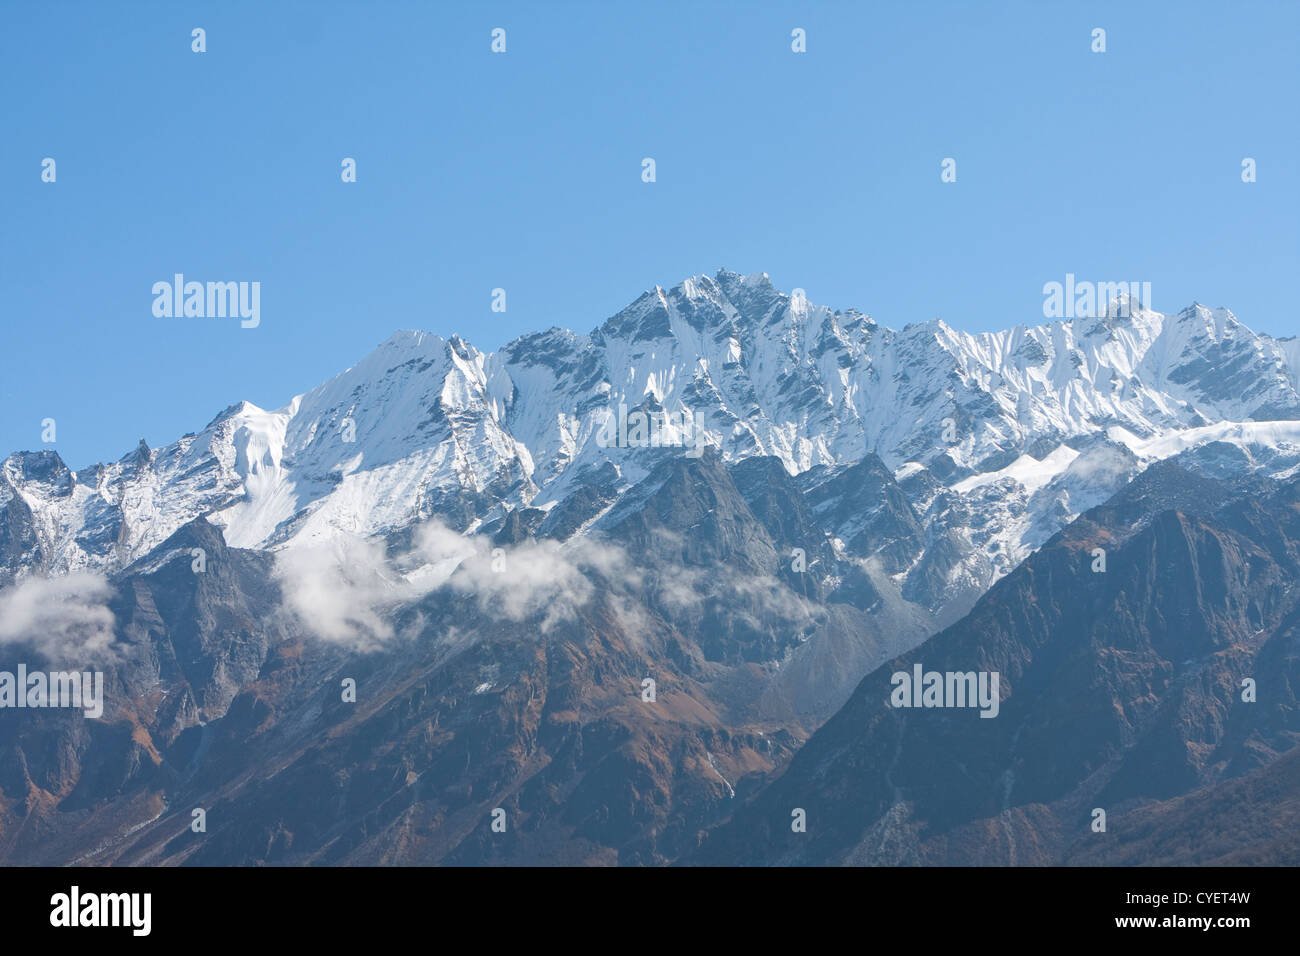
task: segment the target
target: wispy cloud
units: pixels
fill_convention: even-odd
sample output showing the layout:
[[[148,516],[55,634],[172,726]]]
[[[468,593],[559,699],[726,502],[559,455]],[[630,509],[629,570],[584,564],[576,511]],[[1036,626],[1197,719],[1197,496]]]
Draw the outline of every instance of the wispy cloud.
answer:
[[[286,607],[309,631],[322,639],[360,651],[376,650],[393,638],[394,631],[386,616],[388,611],[419,596],[419,590],[390,567],[380,542],[349,536],[338,536],[326,544],[303,546],[279,553],[276,558],[275,576],[281,587]]]
[[[292,548],[277,555],[276,576],[284,594],[285,606],[303,626],[320,638],[363,653],[384,647],[398,637],[392,623],[394,610],[440,589],[472,598],[483,613],[493,619],[517,622],[537,617],[542,633],[575,616],[597,593],[596,581],[624,571],[627,561],[619,549],[590,541],[563,543],[548,539],[530,540],[514,546],[497,547],[485,536],[464,536],[434,521],[418,528],[411,550],[389,557],[379,541],[340,536],[327,544]]]
[[[581,569],[585,552],[593,551],[593,546],[584,541],[567,544],[549,539],[529,540],[508,548],[492,546],[490,541],[481,536],[467,538],[437,523],[423,525],[416,536],[416,552],[430,567],[448,569],[444,584],[456,591],[473,597],[485,614],[517,622],[542,613],[541,625],[544,632],[561,620],[572,619],[578,608],[587,605],[596,589]]]
[[[28,645],[36,652],[54,662],[75,664],[114,657],[116,651],[113,627],[114,619],[107,603],[114,592],[103,574],[88,572],[73,572],[55,577],[32,577],[24,579],[0,591],[0,645]]]
[[[277,555],[276,572],[287,608],[307,630],[322,639],[361,653],[378,650],[401,638],[394,625],[397,610],[439,590],[469,599],[490,621],[531,622],[544,634],[576,617],[595,601],[602,601],[633,641],[665,624],[656,615],[682,623],[702,613],[710,599],[721,599],[752,628],[806,629],[816,617],[815,607],[770,575],[695,568],[667,561],[639,562],[620,545],[590,537],[561,542],[550,539],[527,540],[515,545],[499,546],[483,535],[463,535],[433,520],[418,528],[408,551],[388,556],[379,540],[339,537],[324,545],[293,547]],[[416,615],[411,630],[420,631],[423,619]]]

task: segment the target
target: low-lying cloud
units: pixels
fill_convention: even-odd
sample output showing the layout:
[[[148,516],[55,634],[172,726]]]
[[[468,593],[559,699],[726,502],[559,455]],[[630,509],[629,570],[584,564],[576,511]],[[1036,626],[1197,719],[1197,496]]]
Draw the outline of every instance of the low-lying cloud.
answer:
[[[275,575],[281,585],[287,609],[310,631],[322,639],[363,651],[378,649],[395,635],[386,617],[388,611],[421,595],[419,590],[388,566],[382,545],[376,541],[340,535],[323,545],[308,545],[277,554]]]
[[[106,578],[100,573],[78,571],[55,577],[29,577],[0,590],[0,646],[28,645],[37,653],[56,663],[82,664],[113,657],[115,653],[114,618],[108,606],[113,591]]]
[[[770,575],[730,572],[723,568],[695,568],[663,560],[641,567],[622,546],[587,536],[562,542],[551,539],[529,539],[514,545],[496,546],[488,536],[461,534],[434,520],[417,529],[408,550],[388,555],[380,541],[341,536],[321,545],[301,545],[277,554],[276,573],[287,608],[308,631],[322,639],[357,652],[379,650],[405,635],[397,632],[398,609],[439,591],[469,599],[488,620],[518,623],[531,620],[542,634],[573,620],[598,597],[633,641],[654,626],[655,613],[680,624],[705,612],[711,599],[724,599],[732,613],[756,629],[766,624],[803,631],[815,622],[817,608]],[[415,634],[424,627],[419,614],[408,617],[405,627]]]
[[[464,536],[435,521],[418,528],[411,550],[389,557],[379,541],[340,536],[326,544],[295,547],[277,555],[276,575],[285,596],[286,608],[310,631],[322,639],[359,651],[376,651],[396,638],[392,611],[440,589],[473,599],[481,611],[492,619],[518,622],[540,616],[539,627],[545,633],[562,621],[572,620],[597,592],[590,575],[606,576],[627,566],[620,549],[586,540],[563,544],[549,539],[529,540],[510,547],[499,547],[483,536]]]

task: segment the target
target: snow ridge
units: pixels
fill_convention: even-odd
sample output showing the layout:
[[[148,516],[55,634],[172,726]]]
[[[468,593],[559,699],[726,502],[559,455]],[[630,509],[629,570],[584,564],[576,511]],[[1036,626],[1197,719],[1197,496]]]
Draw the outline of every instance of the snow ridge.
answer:
[[[1300,442],[1300,341],[1255,334],[1227,310],[1194,305],[1172,316],[1132,303],[1130,314],[1017,326],[996,333],[966,334],[936,320],[893,330],[854,310],[833,310],[775,290],[765,273],[743,276],[724,270],[646,292],[586,336],[558,328],[527,335],[488,355],[460,338],[399,331],[352,368],[271,412],[239,402],[199,431],[154,451],[142,444],[119,461],[73,473],[52,452],[17,452],[0,463],[0,513],[29,524],[31,533],[0,540],[0,582],[36,570],[117,569],[148,553],[184,523],[203,514],[240,548],[281,548],[342,534],[376,535],[435,516],[459,530],[472,530],[514,508],[551,508],[611,468],[622,488],[640,480],[668,450],[611,446],[599,436],[616,433],[619,410],[669,413],[700,429],[728,461],[773,454],[793,473],[847,467],[873,453],[906,484],[928,475],[935,489],[917,500],[930,526],[959,499],[996,517],[994,542],[969,540],[1013,565],[1057,526],[1151,461],[1212,443],[1235,443],[1257,467],[1275,474],[1294,467]]]

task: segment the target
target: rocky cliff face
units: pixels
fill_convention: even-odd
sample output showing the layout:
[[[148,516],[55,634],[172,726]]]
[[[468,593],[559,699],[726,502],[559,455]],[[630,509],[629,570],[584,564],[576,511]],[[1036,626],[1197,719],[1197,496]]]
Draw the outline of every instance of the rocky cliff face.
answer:
[[[1226,310],[1194,306],[1170,316],[1123,298],[1109,304],[1109,314],[972,336],[935,321],[894,331],[855,311],[833,310],[775,290],[765,276],[723,272],[647,292],[587,335],[551,328],[486,355],[461,338],[400,331],[351,369],[271,412],[241,401],[220,413],[205,428],[157,450],[139,446],[118,462],[72,472],[52,452],[17,453],[0,464],[0,583],[27,575],[90,568],[112,573],[148,553],[183,524],[205,515],[236,548],[273,549],[345,535],[389,535],[433,517],[459,531],[477,530],[525,507],[543,513],[551,535],[575,535],[684,442],[715,447],[728,463],[773,456],[792,474],[825,484],[824,493],[843,503],[838,532],[848,546],[877,506],[874,489],[901,482],[913,516],[903,516],[902,494],[889,492],[899,544],[882,546],[881,559],[922,605],[958,611],[1077,514],[1104,501],[1148,462],[1218,441],[1242,452],[1234,467],[1284,469],[1300,464],[1300,400],[1295,343],[1253,333]],[[861,477],[857,501],[843,491]]]
[[[1226,794],[1263,790],[1286,803],[1275,779],[1285,778],[1300,728],[1296,658],[1300,559],[1300,482],[1263,497],[1237,497],[1170,466],[1137,481],[1127,494],[1081,518],[984,595],[967,617],[920,647],[868,675],[846,706],[808,741],[782,776],[703,843],[695,862],[1011,865],[1221,859],[1234,839],[1248,858],[1294,860],[1294,841],[1278,830],[1261,835],[1250,815],[1224,811],[1191,832],[1187,805],[1223,806]],[[1001,706],[992,720],[962,707],[892,707],[893,675],[919,665],[937,672],[998,672]],[[1151,512],[1152,495],[1169,482],[1201,490],[1201,507]],[[790,830],[794,807],[807,812],[807,832]],[[1182,841],[1177,849],[1150,835],[1154,826]],[[1106,832],[1093,832],[1094,810],[1106,811]]]
[[[394,630],[387,643],[366,654],[304,634],[301,619],[285,610],[284,586],[269,554],[226,547],[218,530],[200,520],[184,527],[153,554],[114,577],[118,659],[107,666],[112,706],[98,722],[67,711],[0,712],[12,772],[4,779],[6,858],[9,862],[230,863],[276,862],[659,863],[674,861],[789,754],[851,691],[851,677],[925,636],[927,621],[901,599],[887,576],[868,573],[836,551],[806,509],[777,506],[784,496],[798,494],[780,463],[753,461],[738,469],[746,493],[711,450],[698,459],[667,459],[605,516],[588,544],[538,552],[538,539],[502,527],[493,545],[517,535],[523,543],[500,548],[502,590],[489,599],[452,581],[386,612]],[[544,563],[573,570],[544,600],[512,608],[516,577],[542,573]],[[207,811],[207,834],[188,830],[196,807]],[[794,541],[808,553],[806,570],[791,570]],[[497,807],[507,814],[504,835],[489,826]],[[356,702],[344,701],[344,680],[356,681]],[[493,573],[470,559],[461,574]],[[205,551],[206,570],[192,567],[195,548]]]
[[[647,293],[586,336],[552,328],[487,355],[460,339],[399,332],[355,367],[270,413],[241,402],[177,442],[73,473],[53,451],[15,453],[0,463],[0,666],[96,669],[106,675],[105,713],[0,707],[0,860],[16,863],[298,863],[1045,862],[1173,853],[1144,833],[1182,834],[1189,805],[1221,806],[1247,784],[1278,793],[1294,734],[1292,596],[1300,422],[1294,345],[1253,334],[1223,309],[1161,315],[1132,302],[1127,313],[973,337],[936,322],[896,331],[780,293],[765,278],[723,272]],[[885,707],[895,669],[999,672],[999,713]],[[1092,843],[1088,814],[1106,808],[1111,828]],[[1279,843],[1254,843],[1260,859],[1286,855]],[[794,808],[807,812],[807,833],[789,830]],[[1256,702],[1239,700],[1244,679],[1256,680]]]

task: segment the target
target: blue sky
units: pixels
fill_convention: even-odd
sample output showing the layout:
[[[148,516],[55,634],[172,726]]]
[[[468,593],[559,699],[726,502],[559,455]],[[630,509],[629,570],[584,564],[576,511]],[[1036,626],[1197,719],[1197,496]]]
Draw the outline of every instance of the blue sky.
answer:
[[[1153,307],[1172,312],[1194,301],[1230,307],[1249,326],[1278,335],[1300,333],[1292,291],[1300,256],[1298,3],[397,3],[8,3],[0,9],[0,323],[0,451],[42,448],[41,419],[57,420],[57,450],[74,469],[196,430],[237,399],[273,408],[357,361],[399,327],[460,334],[487,351],[526,331],[557,325],[588,331],[648,288],[719,268],[768,272],[779,288],[803,287],[813,302],[857,308],[894,327],[935,317],[972,332],[1042,321],[1042,285],[1072,272],[1086,280],[1151,282]],[[261,326],[242,330],[237,320],[155,318],[151,286],[178,271],[189,279],[261,282]],[[1258,183],[1241,183],[1242,157],[1257,159]],[[357,159],[357,183],[340,182],[341,158]],[[507,53],[490,53],[492,28],[507,29]],[[807,30],[807,54],[790,52],[792,28]],[[1107,29],[1107,53],[1090,52],[1092,28]],[[939,182],[944,157],[957,159],[957,183]],[[207,53],[191,52],[191,28],[206,29]],[[491,312],[491,289],[507,289],[507,312]],[[42,158],[57,160],[57,182],[41,183]],[[641,158],[656,159],[657,182],[641,182]]]

